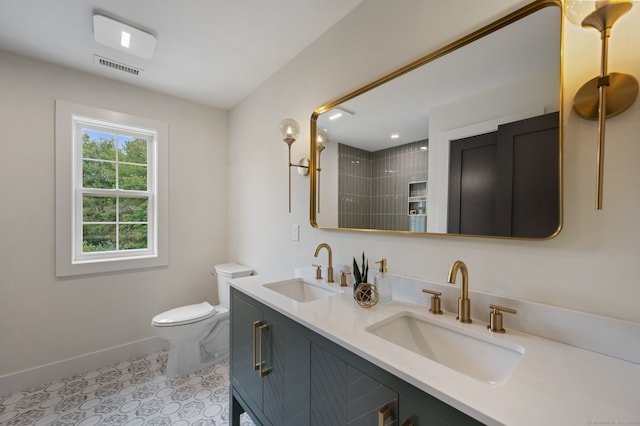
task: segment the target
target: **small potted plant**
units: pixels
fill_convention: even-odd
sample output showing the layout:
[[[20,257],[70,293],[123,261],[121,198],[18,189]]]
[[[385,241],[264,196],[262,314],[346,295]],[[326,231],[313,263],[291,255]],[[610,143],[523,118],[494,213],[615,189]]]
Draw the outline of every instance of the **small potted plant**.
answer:
[[[362,258],[362,263],[359,268],[354,256],[353,261],[354,285],[354,291],[353,296],[359,305],[368,309],[378,303],[379,297],[376,287],[369,283],[367,283],[368,271],[368,261],[365,256],[363,251]]]

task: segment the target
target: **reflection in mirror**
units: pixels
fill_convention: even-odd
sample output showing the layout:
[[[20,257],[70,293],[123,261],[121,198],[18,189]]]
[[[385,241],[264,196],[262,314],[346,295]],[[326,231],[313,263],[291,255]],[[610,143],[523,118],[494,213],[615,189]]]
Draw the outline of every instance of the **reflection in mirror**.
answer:
[[[559,1],[538,0],[490,25],[334,102],[317,109],[312,116],[311,131],[328,132],[333,143],[322,152],[322,174],[311,173],[311,224],[322,228],[436,233],[523,238],[548,238],[557,234],[561,225],[561,141],[560,133],[561,10]],[[322,200],[322,213],[315,211]]]

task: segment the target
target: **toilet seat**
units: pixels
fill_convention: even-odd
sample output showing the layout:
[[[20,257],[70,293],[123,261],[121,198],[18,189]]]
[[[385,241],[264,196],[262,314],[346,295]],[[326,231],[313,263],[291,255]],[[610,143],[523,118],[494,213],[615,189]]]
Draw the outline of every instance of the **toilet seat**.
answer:
[[[152,325],[158,327],[169,327],[189,324],[206,319],[216,314],[216,309],[206,301],[202,303],[184,306],[166,311],[153,317],[152,321]]]

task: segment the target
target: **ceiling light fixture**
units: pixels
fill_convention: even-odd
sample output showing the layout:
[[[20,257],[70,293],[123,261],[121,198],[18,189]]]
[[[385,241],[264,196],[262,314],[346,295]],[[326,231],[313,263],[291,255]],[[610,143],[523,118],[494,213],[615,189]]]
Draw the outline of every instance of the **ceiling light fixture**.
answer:
[[[151,59],[156,45],[156,38],[153,34],[96,12],[93,16],[93,27],[95,40],[99,43],[112,48],[146,59]]]
[[[121,36],[121,46],[127,48],[131,47],[130,46],[130,42],[131,34],[125,31],[122,31]]]
[[[328,116],[329,120],[335,120],[339,118],[355,114],[355,112],[347,108],[340,106],[341,107],[336,107],[332,109],[328,112]]]

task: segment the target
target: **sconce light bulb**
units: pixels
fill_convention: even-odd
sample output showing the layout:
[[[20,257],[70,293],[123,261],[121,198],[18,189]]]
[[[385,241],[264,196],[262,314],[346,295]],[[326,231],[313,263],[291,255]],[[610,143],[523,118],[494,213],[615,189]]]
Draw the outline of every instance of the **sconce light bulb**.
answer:
[[[331,139],[327,129],[322,128],[317,130],[317,135],[316,140],[318,149],[324,149],[331,141]]]
[[[295,141],[298,136],[299,132],[299,126],[297,122],[293,119],[289,118],[282,120],[279,126],[280,135],[285,142],[290,145]]]
[[[573,0],[565,2],[565,15],[569,21],[576,25],[581,26],[583,21],[589,14],[595,10],[596,6],[596,1],[582,0]]]

